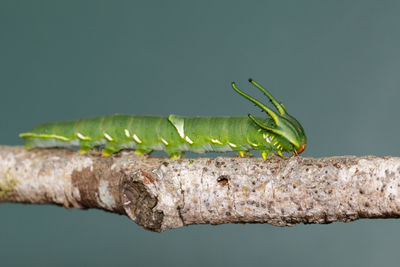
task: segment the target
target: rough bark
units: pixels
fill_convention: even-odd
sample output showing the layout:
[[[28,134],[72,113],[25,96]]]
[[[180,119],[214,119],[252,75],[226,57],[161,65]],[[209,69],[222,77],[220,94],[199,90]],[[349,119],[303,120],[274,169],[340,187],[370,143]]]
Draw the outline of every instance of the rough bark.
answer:
[[[264,162],[261,158],[207,158],[172,160],[165,158],[138,156],[133,152],[124,151],[109,157],[102,157],[98,150],[82,155],[76,151],[61,149],[35,149],[29,151],[21,147],[0,146],[0,202],[9,202],[54,204],[78,208],[98,208],[127,216],[146,229],[157,231],[194,224],[251,223],[268,223],[279,226],[287,226],[299,223],[329,223],[335,221],[349,222],[361,218],[396,218],[400,216],[400,158],[371,156],[363,157],[346,156],[314,159],[297,156],[285,159],[277,157],[273,157]]]

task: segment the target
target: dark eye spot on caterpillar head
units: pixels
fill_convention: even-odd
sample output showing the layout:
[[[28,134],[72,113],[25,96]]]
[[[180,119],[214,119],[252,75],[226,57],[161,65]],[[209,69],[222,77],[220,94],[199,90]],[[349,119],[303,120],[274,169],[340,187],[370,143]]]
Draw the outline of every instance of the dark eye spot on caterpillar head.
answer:
[[[218,177],[217,180],[218,184],[222,186],[224,186],[228,185],[229,181],[229,177],[225,175],[222,175]]]

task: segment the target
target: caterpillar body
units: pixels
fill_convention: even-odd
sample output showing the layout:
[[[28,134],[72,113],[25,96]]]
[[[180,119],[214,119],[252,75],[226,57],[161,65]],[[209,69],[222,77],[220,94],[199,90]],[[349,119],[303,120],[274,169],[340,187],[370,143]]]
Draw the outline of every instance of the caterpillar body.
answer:
[[[282,152],[289,152],[295,155],[300,154],[306,147],[307,141],[304,129],[298,121],[287,113],[286,108],[280,103],[267,91],[253,80],[248,80],[264,93],[278,110],[278,114],[260,102],[241,91],[232,83],[233,89],[241,95],[255,104],[268,114],[271,118],[254,117],[250,114],[246,117],[195,117],[191,118],[172,115],[168,117],[121,115],[104,116],[71,121],[49,123],[38,125],[28,132],[19,134],[25,140],[27,148],[44,147],[65,147],[80,146],[81,154],[98,146],[104,146],[103,155],[107,156],[124,149],[135,149],[137,154],[148,154],[155,150],[163,150],[172,158],[180,158],[187,152],[202,153],[212,151],[220,152],[235,151],[241,156],[245,156],[250,150],[258,150],[264,159],[275,152],[282,157]]]

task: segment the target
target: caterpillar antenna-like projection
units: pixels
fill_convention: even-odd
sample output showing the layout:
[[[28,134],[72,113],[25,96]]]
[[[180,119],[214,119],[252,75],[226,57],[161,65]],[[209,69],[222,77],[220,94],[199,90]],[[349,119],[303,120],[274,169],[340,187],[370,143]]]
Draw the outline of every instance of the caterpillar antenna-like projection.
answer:
[[[255,104],[270,115],[273,120],[274,120],[276,124],[278,120],[278,117],[276,113],[274,111],[267,107],[259,101],[252,97],[246,94],[237,88],[235,83],[233,81],[232,84],[233,89],[241,95]]]
[[[282,116],[284,114],[287,113],[287,112],[285,108],[282,104],[277,101],[276,100],[271,94],[260,85],[252,79],[250,78],[247,80],[254,85],[264,93],[264,95],[266,95],[270,101],[277,109]]]
[[[241,91],[232,81],[232,88],[239,94],[253,103],[267,113],[271,118],[255,117],[251,115],[240,117],[182,117],[171,114],[167,117],[124,115],[114,115],[61,122],[47,123],[36,126],[29,132],[23,133],[19,136],[25,139],[27,148],[46,147],[65,147],[80,146],[82,154],[97,146],[104,146],[103,155],[107,156],[124,149],[135,149],[137,154],[148,154],[155,150],[164,150],[171,158],[180,158],[187,152],[203,153],[213,151],[220,152],[235,151],[241,156],[248,155],[251,150],[258,150],[265,161],[267,156],[275,153],[281,156],[283,152],[288,152],[294,155],[300,154],[306,148],[307,140],[303,127],[296,119],[289,115],[283,104],[278,102],[270,93],[254,80],[250,79],[248,81],[261,91],[277,109],[278,114],[258,100]]]

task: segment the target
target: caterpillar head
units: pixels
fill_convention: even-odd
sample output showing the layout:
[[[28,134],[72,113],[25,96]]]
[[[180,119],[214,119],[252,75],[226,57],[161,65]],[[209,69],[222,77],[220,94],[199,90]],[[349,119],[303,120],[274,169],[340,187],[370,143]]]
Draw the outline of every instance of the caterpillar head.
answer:
[[[295,118],[288,114],[286,109],[283,104],[278,102],[269,92],[260,85],[251,79],[249,79],[250,84],[251,83],[267,96],[271,103],[275,106],[279,113],[279,115],[271,109],[267,107],[259,101],[251,97],[240,90],[236,87],[235,83],[232,84],[233,89],[241,95],[255,104],[267,113],[273,120],[275,126],[268,125],[258,120],[253,116],[249,114],[249,118],[256,124],[261,128],[283,137],[294,147],[290,150],[295,154],[300,154],[305,150],[307,143],[307,139],[303,128],[299,122]]]

